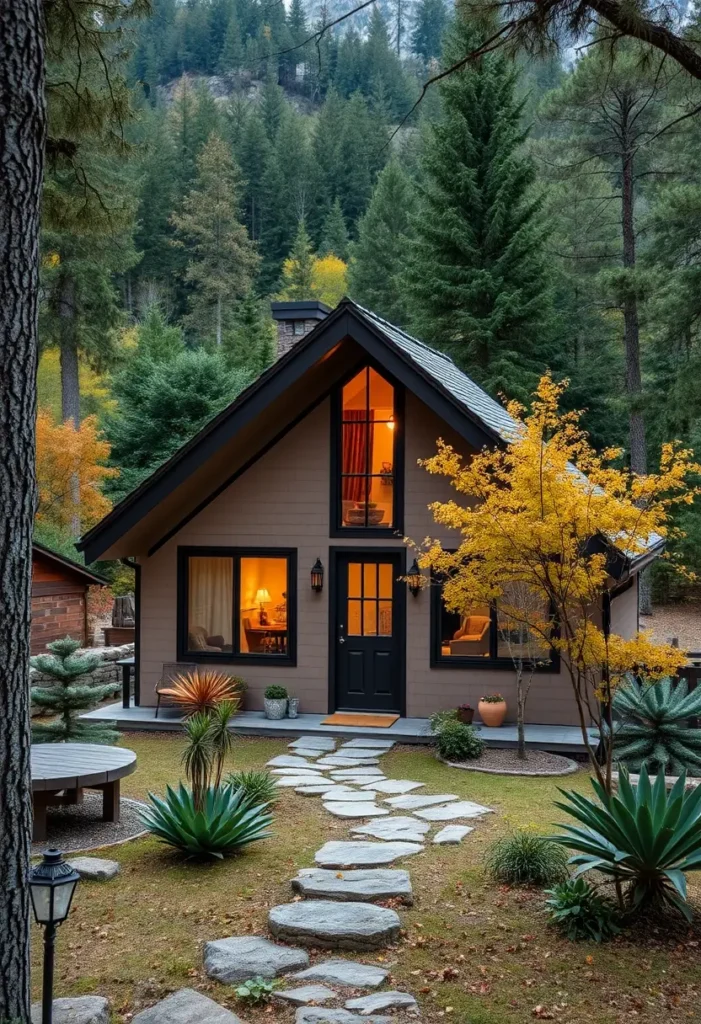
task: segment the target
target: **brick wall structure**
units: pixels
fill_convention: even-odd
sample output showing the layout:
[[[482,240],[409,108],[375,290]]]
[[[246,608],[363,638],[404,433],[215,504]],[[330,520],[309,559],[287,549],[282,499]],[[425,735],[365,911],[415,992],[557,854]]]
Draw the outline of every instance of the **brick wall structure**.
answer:
[[[68,636],[83,643],[86,639],[86,587],[81,592],[32,596],[31,654],[35,655],[43,652],[49,642]]]

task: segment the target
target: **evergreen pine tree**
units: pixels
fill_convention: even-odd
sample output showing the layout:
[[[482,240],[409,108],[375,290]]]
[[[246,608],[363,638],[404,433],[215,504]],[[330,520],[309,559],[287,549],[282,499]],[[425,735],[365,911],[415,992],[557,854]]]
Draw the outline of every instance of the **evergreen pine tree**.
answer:
[[[224,344],[223,353],[230,366],[249,373],[255,378],[275,360],[277,334],[275,324],[270,314],[270,307],[267,300],[261,300],[251,290],[239,303],[236,311],[234,327]]]
[[[241,133],[240,141],[235,151],[237,160],[244,179],[242,207],[246,226],[252,241],[261,241],[264,226],[269,222],[266,214],[266,193],[265,178],[272,154],[272,149],[261,118],[258,113],[253,113],[247,117]]]
[[[348,257],[348,233],[339,199],[336,198],[324,221],[322,228],[321,243],[319,250],[321,256],[332,254],[345,262]]]
[[[241,29],[235,11],[233,11],[227,25],[223,44],[217,66],[217,73],[222,75],[233,76],[241,69],[244,53],[241,35]]]
[[[409,180],[396,160],[391,160],[380,174],[368,209],[358,223],[358,241],[352,248],[353,257],[349,271],[349,284],[352,297],[391,322],[401,325],[405,323],[406,315],[401,278],[403,257],[408,243],[410,216],[415,208],[415,192]]]
[[[31,659],[32,667],[54,679],[56,684],[49,686],[31,686],[31,701],[44,712],[58,717],[52,722],[34,724],[32,728],[32,742],[79,742],[103,744],[116,743],[119,733],[107,723],[93,723],[80,720],[78,715],[93,708],[102,700],[114,694],[119,688],[119,683],[98,685],[79,679],[95,670],[101,662],[100,655],[93,653],[78,655],[79,641],[67,637],[47,644],[49,654],[40,654]]]
[[[268,138],[271,143],[275,142],[284,116],[285,106],[284,92],[277,82],[277,76],[269,70],[263,88],[260,108],[262,121]]]
[[[141,174],[135,245],[141,256],[136,273],[141,281],[156,282],[163,287],[170,287],[184,264],[182,256],[172,245],[174,230],[169,218],[176,203],[179,173],[173,137],[161,109],[156,108],[143,118],[144,136],[140,146],[142,161],[140,167]]]
[[[527,399],[538,377],[552,362],[552,301],[544,254],[546,231],[533,188],[535,173],[533,163],[521,150],[526,134],[520,123],[520,104],[515,100],[516,73],[504,56],[491,54],[461,68],[442,82],[443,116],[430,126],[423,153],[418,212],[414,219],[404,286],[413,328],[423,339],[447,351],[458,365],[491,391]],[[444,59],[449,65],[476,44],[470,28],[461,17],[454,26]]]
[[[158,303],[152,303],[148,308],[145,316],[137,331],[137,352],[133,359],[149,359],[155,362],[165,362],[173,359],[186,350],[182,330],[176,325],[168,324]]]
[[[224,142],[213,134],[198,159],[198,176],[193,188],[184,200],[182,212],[173,216],[173,222],[190,255],[185,276],[193,289],[190,299],[190,313],[183,320],[201,340],[211,339],[221,346],[225,330],[230,326],[236,301],[249,290],[259,262],[259,258],[245,228],[237,218],[242,189],[239,171]]]
[[[285,262],[283,273],[283,289],[279,297],[290,300],[302,300],[312,298],[314,289],[313,278],[314,263],[315,259],[310,238],[306,230],[304,220],[300,220],[294,242],[288,258]]]
[[[448,13],[446,7],[445,0],[418,0],[414,13],[414,20],[411,38],[412,52],[426,64],[438,58],[441,53],[443,40],[448,20]]]

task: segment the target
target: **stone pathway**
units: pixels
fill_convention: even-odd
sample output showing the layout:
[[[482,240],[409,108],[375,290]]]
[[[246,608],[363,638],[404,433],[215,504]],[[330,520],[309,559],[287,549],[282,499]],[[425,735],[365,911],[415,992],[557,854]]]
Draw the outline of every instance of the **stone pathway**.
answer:
[[[402,921],[396,910],[377,904],[389,900],[410,906],[414,898],[409,871],[388,866],[425,851],[427,842],[437,845],[458,844],[475,829],[461,822],[488,814],[491,809],[451,794],[414,793],[426,784],[408,779],[388,779],[383,772],[380,759],[393,748],[393,741],[382,738],[356,738],[337,746],[333,737],[302,736],[289,744],[290,753],[272,758],[268,763],[278,787],[292,788],[303,797],[319,796],[330,817],[356,819],[351,831],[358,839],[326,841],[315,854],[316,867],[302,868],[290,882],[295,900],[269,909],[268,930],[276,941],[260,936],[232,936],[204,944],[204,967],[208,976],[227,985],[255,977],[278,978],[284,975],[289,983],[275,992],[275,999],[296,1007],[294,1024],[396,1024],[397,1017],[380,1015],[387,1010],[418,1016],[419,1007],[412,993],[382,990],[389,972],[378,966],[346,959],[328,960],[310,966],[306,947],[354,952],[375,951],[398,942]],[[210,1015],[189,990],[183,990],[133,1019],[140,1024],[159,1024],[167,1019],[183,1024],[210,1024]],[[238,1019],[220,1006],[221,1016],[211,1015],[216,1024],[233,1024]],[[350,999],[341,990],[354,989]],[[172,1001],[180,999],[183,1011]]]

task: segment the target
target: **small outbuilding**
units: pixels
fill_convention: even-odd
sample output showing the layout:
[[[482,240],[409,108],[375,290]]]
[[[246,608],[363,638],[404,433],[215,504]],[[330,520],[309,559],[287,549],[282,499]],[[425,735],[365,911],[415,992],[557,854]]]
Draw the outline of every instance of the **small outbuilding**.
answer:
[[[84,647],[88,644],[88,587],[93,586],[105,586],[108,582],[105,578],[89,570],[84,566],[34,541],[32,550],[31,655],[42,653],[49,642],[67,636],[79,640]]]

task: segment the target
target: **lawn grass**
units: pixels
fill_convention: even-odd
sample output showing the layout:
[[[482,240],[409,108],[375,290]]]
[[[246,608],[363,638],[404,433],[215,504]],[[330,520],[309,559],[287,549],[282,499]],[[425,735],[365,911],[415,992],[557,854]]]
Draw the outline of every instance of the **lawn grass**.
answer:
[[[452,1020],[465,1024],[498,1024],[551,1018],[564,1024],[623,1024],[701,1020],[701,933],[680,928],[674,939],[649,926],[607,945],[568,943],[546,926],[540,892],[499,887],[486,878],[481,867],[485,847],[509,827],[532,824],[547,832],[561,814],[552,807],[558,785],[587,791],[587,771],[561,779],[534,779],[485,775],[448,768],[425,749],[403,747],[382,758],[388,776],[426,782],[432,792],[451,792],[493,807],[496,813],[480,821],[459,847],[431,847],[406,862],[415,890],[415,906],[401,912],[406,933],[399,947],[364,958],[381,962],[390,969],[393,982],[418,996],[425,1021]],[[293,1021],[293,1011],[275,1004],[272,1011],[253,1009],[237,1001],[232,989],[209,981],[201,970],[202,942],[229,935],[264,932],[268,908],[291,899],[289,880],[299,867],[312,866],[314,853],[325,840],[350,837],[350,824],[327,815],[318,798],[301,798],[291,790],[282,790],[276,814],[275,838],[252,846],[240,857],[215,864],[184,862],[152,838],[141,839],[104,852],[119,859],[123,873],[110,883],[80,883],[69,920],[59,931],[56,995],[98,993],[110,996],[117,1020],[127,1021],[131,1014],[182,986],[198,988],[235,1010],[246,1021]],[[183,737],[171,734],[131,734],[121,741],[138,753],[139,769],[123,783],[123,795],[141,798],[179,779]],[[231,767],[260,767],[273,755],[287,751],[286,741],[245,738],[236,744]],[[39,944],[35,935],[35,998],[39,998]]]

